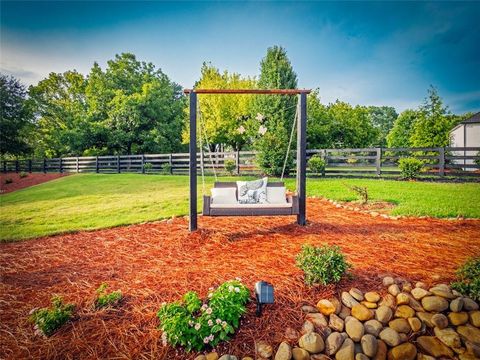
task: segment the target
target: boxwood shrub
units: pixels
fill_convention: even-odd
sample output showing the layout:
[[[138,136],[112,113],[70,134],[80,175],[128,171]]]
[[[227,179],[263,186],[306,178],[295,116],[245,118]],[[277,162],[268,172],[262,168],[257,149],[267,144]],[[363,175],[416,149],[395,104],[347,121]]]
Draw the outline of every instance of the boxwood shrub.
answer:
[[[296,263],[299,268],[304,271],[305,281],[308,285],[318,284],[325,285],[339,282],[345,273],[351,268],[351,264],[347,262],[345,257],[338,246],[330,246],[326,245],[319,247],[306,244],[302,248],[301,252],[296,256]]]

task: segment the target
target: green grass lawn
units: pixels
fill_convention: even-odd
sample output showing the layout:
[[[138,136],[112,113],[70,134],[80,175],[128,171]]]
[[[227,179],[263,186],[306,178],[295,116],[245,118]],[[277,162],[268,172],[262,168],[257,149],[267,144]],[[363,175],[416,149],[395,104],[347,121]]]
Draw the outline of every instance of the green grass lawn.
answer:
[[[176,176],[128,174],[80,174],[66,177],[1,196],[0,233],[0,241],[16,240],[72,231],[102,228],[155,220],[188,214],[188,176]],[[463,216],[480,218],[480,184],[468,183],[464,184],[413,182],[403,182],[386,180],[348,179],[307,179],[307,191],[309,196],[316,195],[338,200],[354,200],[356,195],[343,184],[368,186],[370,199],[391,201],[398,206],[392,212],[399,215],[427,215],[441,217]],[[288,179],[287,186],[292,190],[295,186],[294,179]],[[213,180],[210,176],[207,180],[207,190],[211,187]],[[201,178],[199,177],[199,196],[202,192]]]

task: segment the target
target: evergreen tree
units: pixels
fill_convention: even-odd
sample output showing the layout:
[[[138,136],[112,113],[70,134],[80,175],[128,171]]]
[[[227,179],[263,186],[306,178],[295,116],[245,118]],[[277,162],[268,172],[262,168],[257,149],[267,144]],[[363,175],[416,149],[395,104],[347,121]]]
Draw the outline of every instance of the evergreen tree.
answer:
[[[413,126],[413,131],[410,140],[413,147],[441,147],[448,146],[450,142],[450,131],[456,124],[458,120],[457,117],[453,117],[447,107],[443,105],[443,102],[436,89],[432,86],[428,91],[428,95],[425,99],[423,105],[420,106],[418,113],[418,117]]]
[[[280,175],[284,159],[286,155],[290,133],[293,124],[298,98],[294,96],[282,95],[258,95],[255,100],[254,112],[259,113],[258,122],[258,127],[263,126],[269,134],[259,138],[255,144],[260,153],[257,159],[258,164],[267,174],[274,175]],[[267,54],[262,60],[260,66],[260,75],[258,83],[258,88],[273,89],[293,89],[297,88],[297,76],[294,71],[286,52],[282,47],[276,46],[267,49]],[[293,161],[291,154],[288,161],[286,172],[291,168]],[[272,148],[272,139],[277,138],[278,145]],[[291,146],[295,147],[295,141]],[[266,156],[267,151],[270,155]]]

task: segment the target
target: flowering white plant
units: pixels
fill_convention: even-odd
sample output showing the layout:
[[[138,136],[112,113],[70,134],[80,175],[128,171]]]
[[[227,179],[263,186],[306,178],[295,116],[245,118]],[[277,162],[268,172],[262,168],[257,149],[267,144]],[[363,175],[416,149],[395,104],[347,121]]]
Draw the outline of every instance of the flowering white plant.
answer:
[[[166,339],[171,346],[183,346],[187,351],[194,350],[203,350],[206,346],[214,348],[222,341],[228,340],[240,323],[240,318],[246,311],[246,304],[250,296],[249,290],[239,280],[232,280],[224,283],[215,289],[210,289],[206,303],[202,302],[196,293],[192,292],[185,294],[182,301],[163,305],[157,315],[160,320],[160,328],[163,332],[162,339]]]

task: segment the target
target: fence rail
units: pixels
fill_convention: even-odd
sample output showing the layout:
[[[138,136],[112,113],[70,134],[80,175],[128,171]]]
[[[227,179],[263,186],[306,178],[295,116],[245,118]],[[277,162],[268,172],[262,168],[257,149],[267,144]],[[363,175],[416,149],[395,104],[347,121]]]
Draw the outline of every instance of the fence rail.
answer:
[[[326,167],[321,176],[398,176],[400,172],[398,165],[399,160],[406,157],[414,157],[425,162],[422,174],[431,176],[480,177],[480,147],[447,147],[445,148],[362,148],[340,149],[313,149],[307,150],[307,160],[312,156],[317,155],[325,160]],[[149,172],[153,173],[188,174],[189,154],[185,153],[163,154],[118,155],[106,156],[72,157],[41,159],[33,159],[1,160],[0,164],[2,172],[29,172],[116,173],[142,173]],[[197,153],[198,167],[200,173],[202,165],[205,172],[210,173],[226,173],[225,166],[226,160],[232,160],[235,165],[233,173],[238,174],[258,174],[260,170],[255,161],[256,151],[233,151],[225,152]],[[290,171],[295,173],[295,165]]]

